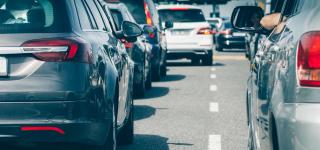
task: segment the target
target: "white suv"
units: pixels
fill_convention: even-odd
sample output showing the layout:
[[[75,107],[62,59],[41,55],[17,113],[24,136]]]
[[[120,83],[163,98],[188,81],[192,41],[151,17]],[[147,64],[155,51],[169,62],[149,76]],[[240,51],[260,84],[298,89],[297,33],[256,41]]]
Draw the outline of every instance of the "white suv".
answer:
[[[166,30],[167,48],[168,50],[167,55],[168,59],[175,59],[186,58],[191,60],[196,63],[202,60],[202,65],[212,65],[213,45],[213,39],[212,30],[210,24],[206,20],[201,9],[197,7],[190,5],[159,5],[158,9],[162,23],[169,22],[173,22],[174,26],[173,28]]]

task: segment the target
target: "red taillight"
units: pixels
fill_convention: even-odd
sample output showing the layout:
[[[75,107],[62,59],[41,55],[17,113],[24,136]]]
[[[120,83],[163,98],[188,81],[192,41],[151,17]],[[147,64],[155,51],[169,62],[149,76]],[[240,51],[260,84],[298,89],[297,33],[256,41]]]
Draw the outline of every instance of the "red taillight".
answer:
[[[231,35],[232,34],[232,30],[223,30],[218,33],[226,35]]]
[[[304,34],[300,40],[298,48],[297,65],[297,70],[298,74],[299,82],[301,86],[318,87],[320,87],[320,32],[311,32]]]
[[[133,48],[134,44],[130,42],[125,42],[124,44],[126,49],[128,49]]]
[[[39,40],[35,40],[29,41],[23,44],[22,45],[24,51],[27,51],[32,52],[35,57],[43,61],[54,62],[59,62],[75,60],[76,61],[88,63],[90,62],[90,53],[86,45],[76,41],[77,40],[61,39],[41,39]]]
[[[213,34],[213,30],[210,28],[200,28],[198,32],[196,33],[198,34],[205,35],[209,35]]]
[[[30,131],[52,131],[58,133],[62,135],[66,134],[65,133],[61,128],[49,126],[24,126],[26,127],[21,127],[21,131],[25,131],[23,132]]]
[[[146,16],[146,21],[148,25],[152,25],[153,24],[150,10],[149,9],[148,5],[145,1],[144,4],[144,8]]]
[[[189,8],[184,8],[178,7],[176,8],[170,8],[170,10],[178,11],[181,10],[179,11],[189,10]]]

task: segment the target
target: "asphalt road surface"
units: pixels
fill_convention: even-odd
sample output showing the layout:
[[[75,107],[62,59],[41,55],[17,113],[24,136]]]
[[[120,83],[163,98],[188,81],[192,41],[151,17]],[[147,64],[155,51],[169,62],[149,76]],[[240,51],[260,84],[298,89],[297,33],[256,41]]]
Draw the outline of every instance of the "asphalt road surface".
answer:
[[[133,145],[127,146],[120,146],[119,150],[245,150],[247,145],[247,133],[246,116],[245,97],[246,83],[249,72],[249,63],[244,57],[244,52],[228,52],[215,53],[213,66],[208,67],[192,65],[187,61],[170,62],[168,76],[161,82],[153,83],[153,89],[149,91],[145,98],[135,100],[135,140]],[[40,146],[36,146],[28,144],[21,144],[22,148],[7,146],[3,150],[63,150],[80,149],[69,145],[55,145],[49,144]]]

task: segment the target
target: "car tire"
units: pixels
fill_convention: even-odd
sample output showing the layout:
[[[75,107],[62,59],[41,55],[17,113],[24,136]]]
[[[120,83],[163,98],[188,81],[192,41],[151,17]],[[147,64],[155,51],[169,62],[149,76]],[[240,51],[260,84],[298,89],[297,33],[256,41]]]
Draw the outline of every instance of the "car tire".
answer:
[[[167,74],[167,65],[165,61],[164,63],[161,67],[161,77],[165,77]]]
[[[152,73],[150,69],[149,72],[150,73],[148,73],[145,85],[146,89],[149,90],[152,88],[152,81],[151,76],[152,78]]]
[[[251,150],[255,150],[254,145],[252,133],[249,133],[248,144],[248,148],[246,149]],[[249,132],[251,132],[250,130]]]
[[[134,111],[133,100],[131,96],[130,100],[131,98],[130,112],[129,117],[126,123],[123,127],[119,132],[118,137],[117,137],[119,145],[129,145],[133,143],[134,139]]]
[[[154,67],[156,68],[153,68],[152,73],[152,81],[160,81],[161,79],[161,68],[159,64]]]
[[[209,54],[205,56],[204,57],[202,60],[202,64],[205,66],[212,66],[213,62],[213,59],[212,52],[209,52]]]
[[[222,47],[218,47],[217,46],[216,51],[222,52],[223,50],[223,48]]]
[[[114,111],[118,110],[114,107],[116,107],[114,104],[113,109],[113,121],[112,125],[109,130],[108,135],[105,141],[102,145],[94,146],[93,146],[88,149],[97,150],[116,150],[117,148],[117,118],[116,112]]]
[[[135,85],[134,88],[134,97],[137,98],[143,98],[145,96],[146,90],[146,85],[144,80],[143,79],[140,83]]]

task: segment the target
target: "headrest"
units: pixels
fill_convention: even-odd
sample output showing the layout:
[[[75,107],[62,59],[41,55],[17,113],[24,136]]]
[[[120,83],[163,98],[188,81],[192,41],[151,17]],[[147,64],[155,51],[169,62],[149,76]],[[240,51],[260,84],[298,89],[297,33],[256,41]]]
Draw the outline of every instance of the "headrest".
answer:
[[[7,0],[6,7],[7,10],[26,10],[31,9],[34,2],[34,0]]]
[[[43,9],[32,9],[30,10],[29,10],[27,14],[27,18],[29,23],[34,24],[41,25],[41,26],[45,25],[45,13]]]

